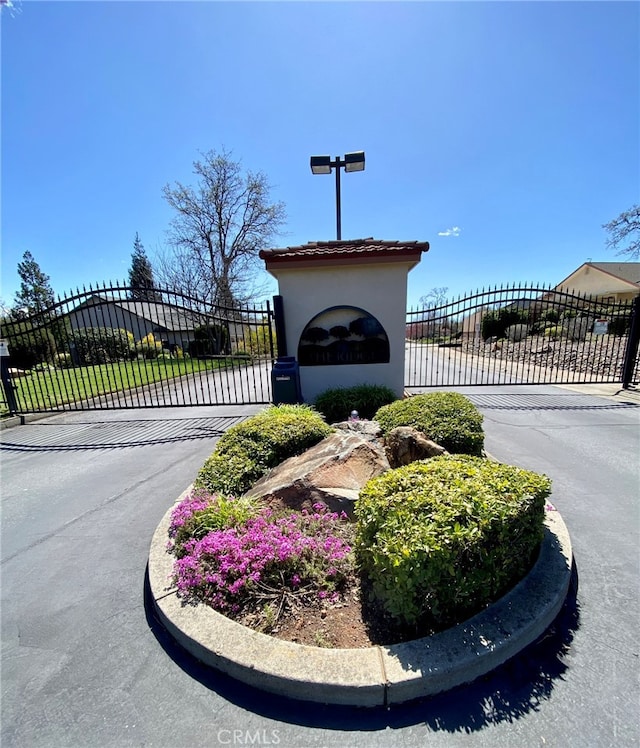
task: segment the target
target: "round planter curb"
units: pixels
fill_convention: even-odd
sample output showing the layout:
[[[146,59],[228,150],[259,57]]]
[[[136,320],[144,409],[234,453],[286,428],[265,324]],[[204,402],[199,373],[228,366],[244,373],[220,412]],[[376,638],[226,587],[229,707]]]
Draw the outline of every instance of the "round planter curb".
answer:
[[[202,605],[183,605],[170,583],[174,558],[166,550],[172,507],[157,527],[151,543],[148,568],[151,599],[161,622],[178,643],[201,662],[255,687],[291,698],[323,703],[373,707],[400,703],[441,692],[471,681],[491,671],[529,645],[547,629],[561,609],[569,588],[572,563],[572,550],[568,531],[559,513],[551,507],[546,511],[544,536],[538,560],[528,575],[500,600],[467,621],[440,633],[405,643],[359,649],[329,649],[296,644],[254,631]],[[190,488],[178,498],[177,503],[189,492]]]

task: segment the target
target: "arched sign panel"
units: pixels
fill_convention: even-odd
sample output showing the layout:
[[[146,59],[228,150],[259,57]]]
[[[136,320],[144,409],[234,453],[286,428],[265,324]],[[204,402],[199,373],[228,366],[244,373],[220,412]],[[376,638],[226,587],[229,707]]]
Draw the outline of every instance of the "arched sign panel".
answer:
[[[336,306],[321,312],[308,322],[301,335],[298,347],[298,362],[300,366],[351,365],[389,363],[390,357],[389,341],[386,332],[378,320],[363,309],[350,306]]]

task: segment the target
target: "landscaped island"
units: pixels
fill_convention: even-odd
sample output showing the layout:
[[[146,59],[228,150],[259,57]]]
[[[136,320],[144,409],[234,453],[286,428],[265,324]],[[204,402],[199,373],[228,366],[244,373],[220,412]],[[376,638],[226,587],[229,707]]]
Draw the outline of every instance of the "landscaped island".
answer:
[[[547,477],[492,461],[483,456],[482,416],[468,399],[456,393],[433,393],[393,402],[389,393],[382,393],[387,403],[378,407],[372,420],[380,425],[377,447],[383,451],[391,431],[407,427],[445,448],[446,454],[387,469],[366,482],[354,504],[353,520],[320,502],[295,508],[273,496],[254,496],[251,490],[259,479],[281,463],[315,448],[335,432],[319,411],[306,406],[274,406],[226,431],[199,472],[192,492],[173,509],[169,531],[169,550],[175,557],[173,579],[183,602],[209,606],[244,625],[291,641],[329,647],[358,647],[409,640],[434,633],[466,619],[488,606],[523,578],[535,562],[542,538],[546,500],[551,490]],[[364,388],[376,402],[380,406],[380,391]],[[318,407],[328,400],[318,397]]]

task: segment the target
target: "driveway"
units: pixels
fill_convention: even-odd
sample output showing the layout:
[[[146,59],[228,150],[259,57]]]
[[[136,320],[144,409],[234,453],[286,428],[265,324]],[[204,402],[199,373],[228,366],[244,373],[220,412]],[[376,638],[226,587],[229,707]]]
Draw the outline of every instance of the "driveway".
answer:
[[[151,535],[166,510],[189,483],[225,428],[259,409],[260,405],[61,414],[2,432],[2,545],[1,560],[2,708],[2,748],[156,746],[170,748],[229,745],[330,746],[506,746],[631,746],[640,743],[638,674],[639,574],[640,405],[547,386],[468,388],[463,390],[484,412],[488,450],[502,460],[547,473],[554,481],[553,503],[559,508],[572,536],[577,571],[567,604],[543,639],[497,671],[475,683],[440,696],[388,710],[371,711],[305,704],[262,694],[204,668],[174,645],[144,605],[145,569]]]

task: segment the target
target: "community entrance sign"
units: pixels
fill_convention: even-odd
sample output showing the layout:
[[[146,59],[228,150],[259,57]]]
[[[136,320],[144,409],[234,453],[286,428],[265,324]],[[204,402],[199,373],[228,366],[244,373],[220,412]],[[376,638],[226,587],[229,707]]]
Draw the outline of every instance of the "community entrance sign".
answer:
[[[279,354],[296,355],[298,359],[302,398],[312,403],[319,394],[329,388],[371,384],[388,386],[398,397],[402,397],[404,388],[405,328],[408,272],[416,266],[429,246],[427,242],[386,241],[369,238],[354,240],[312,242],[302,246],[263,250],[260,254],[268,270],[278,281],[284,316],[284,341],[278,340]]]

